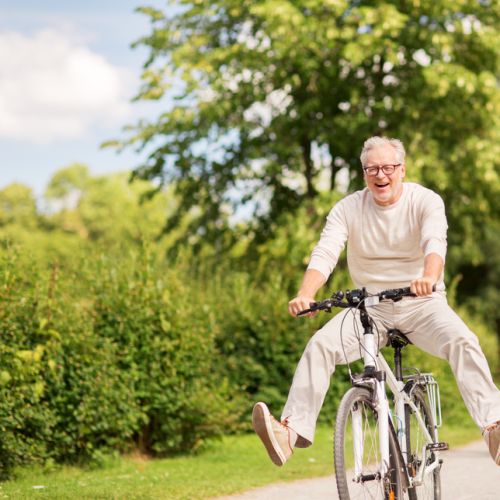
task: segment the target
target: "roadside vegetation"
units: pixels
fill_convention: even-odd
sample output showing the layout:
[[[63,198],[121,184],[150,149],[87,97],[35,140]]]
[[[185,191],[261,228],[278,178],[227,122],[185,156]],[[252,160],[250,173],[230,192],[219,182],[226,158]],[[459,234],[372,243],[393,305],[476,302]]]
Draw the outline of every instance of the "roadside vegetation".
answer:
[[[130,185],[123,175],[91,179],[80,165],[58,172],[46,192],[55,193],[58,185],[78,194],[78,202],[51,212],[12,212],[10,221],[1,228],[0,269],[0,326],[3,334],[0,346],[0,464],[3,478],[7,478],[21,465],[53,467],[57,464],[98,464],[114,453],[135,454],[159,458],[203,451],[208,439],[249,431],[252,403],[264,399],[276,413],[283,406],[296,363],[311,333],[329,317],[325,314],[312,320],[291,318],[287,312],[287,301],[298,285],[304,257],[314,243],[315,232],[302,216],[288,221],[301,235],[293,252],[281,254],[272,251],[287,240],[280,235],[261,246],[262,260],[247,262],[230,253],[219,263],[212,252],[203,257],[186,248],[169,257],[169,238],[154,240],[149,234],[161,234],[162,217],[154,217],[154,208],[138,202],[148,183]],[[440,383],[444,413],[450,425],[460,423],[467,415],[448,365],[409,346],[407,363],[435,373]],[[491,362],[495,367],[496,338],[479,317],[463,307],[457,308],[478,335]],[[345,368],[340,368],[332,383],[320,419],[330,423],[340,398],[348,386]],[[343,262],[325,291],[351,286]],[[15,186],[0,191],[0,203],[14,192],[25,197],[11,206],[30,206],[27,191]],[[153,200],[164,211],[172,201],[167,193]],[[317,213],[325,213],[329,203],[327,197],[317,203]],[[121,202],[121,215],[113,225],[109,220]],[[61,191],[62,203],[68,192]]]

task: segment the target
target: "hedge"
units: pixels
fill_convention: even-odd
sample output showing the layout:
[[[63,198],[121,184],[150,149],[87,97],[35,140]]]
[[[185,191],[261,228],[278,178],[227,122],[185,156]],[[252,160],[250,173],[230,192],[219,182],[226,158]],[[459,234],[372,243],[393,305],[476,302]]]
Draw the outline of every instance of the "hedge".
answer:
[[[236,403],[224,374],[215,344],[216,327],[192,299],[191,289],[174,270],[156,267],[147,251],[112,259],[99,255],[78,257],[74,270],[53,268],[49,270],[38,269],[27,257],[8,248],[3,250],[0,265],[0,470],[5,478],[16,465],[51,460],[61,462],[84,462],[113,451],[123,452],[136,448],[153,455],[165,455],[195,449],[209,436],[220,435],[233,426],[237,418]]]

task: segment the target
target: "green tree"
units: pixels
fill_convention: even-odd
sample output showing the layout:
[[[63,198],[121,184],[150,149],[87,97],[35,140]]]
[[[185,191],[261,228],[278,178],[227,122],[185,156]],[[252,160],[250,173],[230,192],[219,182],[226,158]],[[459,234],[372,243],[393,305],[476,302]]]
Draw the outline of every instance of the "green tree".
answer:
[[[50,199],[57,199],[65,202],[66,207],[75,204],[72,200],[66,198],[74,198],[81,194],[87,187],[91,181],[91,176],[88,168],[85,164],[75,163],[57,171],[52,177],[46,190],[45,196]]]
[[[130,175],[125,172],[102,176],[92,177],[86,165],[74,164],[58,171],[51,180],[44,195],[52,213],[46,218],[53,228],[77,235],[89,242],[98,242],[104,245],[112,245],[117,243],[121,246],[158,237],[161,233],[165,218],[175,205],[173,198],[164,191],[160,195],[153,198],[146,196],[153,188],[150,182],[142,181],[132,184],[128,182]]]
[[[162,235],[165,218],[176,206],[175,198],[167,188],[153,198],[146,196],[154,187],[150,182],[144,181],[129,183],[130,174],[125,172],[102,176],[92,176],[87,166],[80,164],[73,164],[56,172],[50,181],[39,207],[29,187],[19,184],[13,184],[0,191],[0,241],[8,241],[27,250],[23,255],[29,255],[41,265],[50,265],[56,262],[60,265],[71,264],[75,254],[80,248],[90,251],[92,247],[108,251],[114,248],[119,252],[140,246],[145,241],[156,240],[160,250],[166,250],[177,235]]]
[[[0,190],[0,243],[9,242],[13,244],[25,245],[33,249],[37,255],[42,255],[41,246],[45,248],[41,240],[45,239],[42,231],[43,221],[37,209],[37,203],[32,191],[29,187],[18,183],[14,183]]]
[[[30,188],[18,183],[13,183],[0,191],[0,227],[16,224],[25,228],[32,228],[38,224],[36,201]]]
[[[467,243],[469,255],[480,253],[477,244],[482,222],[498,210],[498,130],[499,100],[496,76],[498,68],[498,11],[491,0],[403,0],[383,1],[339,0],[223,0],[205,1],[177,0],[170,9],[139,8],[151,18],[152,32],[137,42],[150,50],[138,99],[162,100],[165,110],[155,122],[139,122],[118,146],[135,145],[150,151],[147,160],[134,171],[136,177],[174,184],[181,201],[166,227],[175,227],[185,214],[190,214],[190,234],[202,240],[223,238],[222,231],[228,224],[228,214],[246,202],[260,218],[260,236],[269,237],[273,232],[272,222],[282,213],[292,211],[323,189],[335,189],[341,169],[348,172],[351,189],[361,185],[358,155],[364,138],[376,133],[401,137],[409,150],[411,176],[442,192],[451,208],[452,240]]]

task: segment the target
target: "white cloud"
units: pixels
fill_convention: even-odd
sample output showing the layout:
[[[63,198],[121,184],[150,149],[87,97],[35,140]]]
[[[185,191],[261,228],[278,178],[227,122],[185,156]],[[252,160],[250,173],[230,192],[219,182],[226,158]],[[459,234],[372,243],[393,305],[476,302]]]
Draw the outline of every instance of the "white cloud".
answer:
[[[48,143],[63,139],[82,137],[94,127],[123,123],[129,114],[128,91],[129,76],[123,69],[113,66],[106,59],[77,42],[69,36],[52,30],[43,30],[31,37],[15,32],[0,32],[0,138],[17,139],[32,143]]]

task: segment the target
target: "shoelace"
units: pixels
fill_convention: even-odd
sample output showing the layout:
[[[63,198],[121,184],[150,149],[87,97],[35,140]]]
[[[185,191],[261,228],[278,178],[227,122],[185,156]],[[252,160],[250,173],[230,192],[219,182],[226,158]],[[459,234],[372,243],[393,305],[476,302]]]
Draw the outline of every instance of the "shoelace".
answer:
[[[288,417],[287,417],[281,421],[277,420],[273,415],[270,415],[272,419],[282,427],[286,429],[287,433],[287,437],[288,445],[290,449],[291,453],[293,453],[293,447],[291,443],[291,436],[290,429],[288,426]]]
[[[485,435],[496,429],[500,424],[500,422],[495,422],[483,430],[483,435]]]

